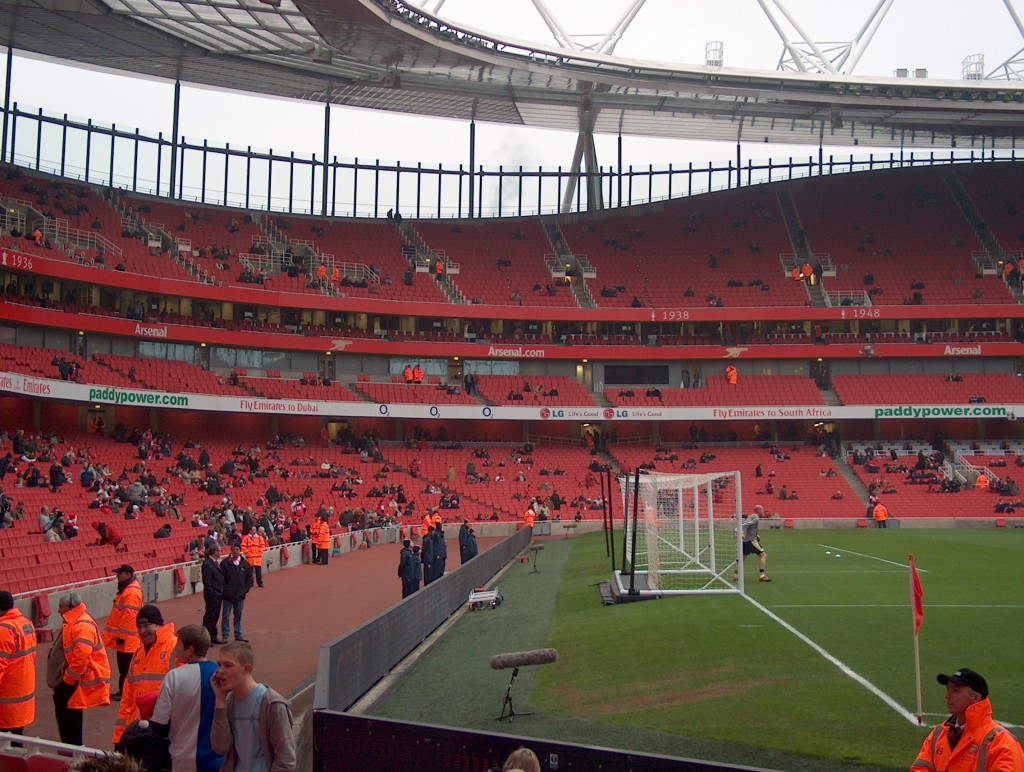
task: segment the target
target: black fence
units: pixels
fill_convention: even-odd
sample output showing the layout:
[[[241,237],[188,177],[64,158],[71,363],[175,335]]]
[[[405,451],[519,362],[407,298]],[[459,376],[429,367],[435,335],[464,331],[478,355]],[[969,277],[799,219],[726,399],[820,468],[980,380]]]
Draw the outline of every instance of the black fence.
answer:
[[[536,753],[545,772],[595,772],[771,772],[764,769],[614,750],[503,734],[499,735],[328,711],[318,711],[314,717],[314,771],[391,772],[485,772],[493,767],[499,769],[510,752],[525,745]]]
[[[321,649],[313,709],[347,710],[461,606],[466,603],[471,591],[486,584],[511,560],[528,545],[531,537],[529,529],[523,529],[422,589],[357,629],[331,642]]]

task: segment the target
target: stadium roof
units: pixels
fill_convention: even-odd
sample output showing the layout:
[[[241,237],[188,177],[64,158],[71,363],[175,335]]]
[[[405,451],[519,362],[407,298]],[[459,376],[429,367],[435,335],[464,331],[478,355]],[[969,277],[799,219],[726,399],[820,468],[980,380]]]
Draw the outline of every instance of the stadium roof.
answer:
[[[860,77],[671,64],[577,51],[507,39],[452,24],[399,0],[1,0],[0,31],[9,49],[124,72],[262,94],[424,115],[524,126],[640,136],[839,146],[1009,148],[1024,131],[1024,84],[1014,81]]]

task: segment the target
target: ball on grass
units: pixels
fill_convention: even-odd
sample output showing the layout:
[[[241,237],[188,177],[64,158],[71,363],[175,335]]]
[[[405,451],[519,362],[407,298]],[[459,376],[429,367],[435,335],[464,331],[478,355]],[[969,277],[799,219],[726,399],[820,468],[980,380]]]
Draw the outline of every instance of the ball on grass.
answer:
[[[841,558],[841,554],[838,553],[834,556],[837,558]]]
[[[830,550],[826,550],[826,555],[830,555],[832,554]]]

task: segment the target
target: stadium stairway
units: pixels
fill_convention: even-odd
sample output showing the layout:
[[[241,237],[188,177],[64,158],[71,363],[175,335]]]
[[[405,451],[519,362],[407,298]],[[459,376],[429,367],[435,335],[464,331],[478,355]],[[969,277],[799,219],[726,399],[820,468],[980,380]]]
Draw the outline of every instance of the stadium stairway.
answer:
[[[866,507],[869,501],[870,495],[867,487],[863,481],[856,473],[850,465],[846,454],[842,454],[841,458],[836,460],[834,466]]]

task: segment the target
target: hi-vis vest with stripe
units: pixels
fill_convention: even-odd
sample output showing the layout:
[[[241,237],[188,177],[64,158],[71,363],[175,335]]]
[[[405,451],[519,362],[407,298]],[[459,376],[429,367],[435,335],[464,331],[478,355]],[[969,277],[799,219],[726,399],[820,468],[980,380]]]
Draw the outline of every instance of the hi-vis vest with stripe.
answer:
[[[35,682],[36,636],[34,626],[16,607],[0,616],[0,730],[22,728],[32,723],[35,718]]]

